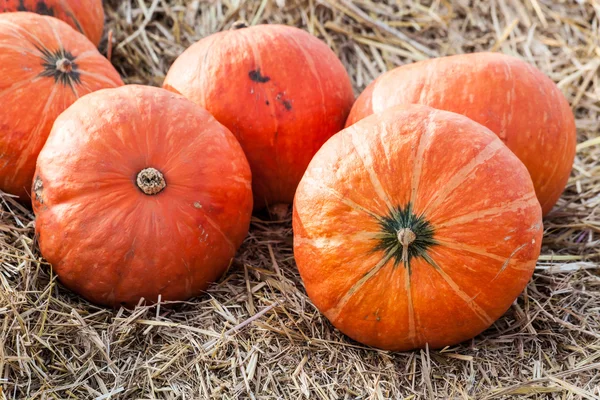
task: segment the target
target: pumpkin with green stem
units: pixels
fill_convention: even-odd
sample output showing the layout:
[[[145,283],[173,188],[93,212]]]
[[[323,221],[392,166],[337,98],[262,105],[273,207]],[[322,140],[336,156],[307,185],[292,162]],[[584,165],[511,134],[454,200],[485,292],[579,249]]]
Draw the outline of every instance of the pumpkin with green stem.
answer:
[[[0,106],[3,111],[0,117],[2,132],[0,136],[0,190],[16,195],[26,204],[30,201],[29,194],[37,157],[49,134],[55,119],[70,105],[80,97],[100,89],[116,87],[123,85],[118,73],[107,59],[103,57],[88,39],[58,19],[31,13],[18,12],[0,14]]]
[[[488,327],[507,310],[531,278],[540,250],[542,231],[541,211],[528,170],[509,149],[491,131],[463,116],[422,106],[398,107],[370,116],[335,135],[315,155],[300,183],[295,198],[293,219],[295,259],[308,294],[314,303],[337,328],[359,342],[384,349],[403,350],[427,346],[438,348],[457,343],[473,337]]]
[[[85,35],[96,46],[98,46],[102,37],[104,25],[104,13],[102,0],[3,0],[0,3],[0,12],[31,12],[57,18],[69,24],[72,28]]]

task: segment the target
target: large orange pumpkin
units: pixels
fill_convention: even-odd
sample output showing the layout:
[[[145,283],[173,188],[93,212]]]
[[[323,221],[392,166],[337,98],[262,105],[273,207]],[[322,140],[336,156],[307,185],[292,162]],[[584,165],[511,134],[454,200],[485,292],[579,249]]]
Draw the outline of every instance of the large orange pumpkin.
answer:
[[[402,66],[387,72],[371,83],[359,97],[354,105],[347,122],[348,126],[367,116],[384,110],[394,105],[416,103],[462,114],[492,130],[519,158],[529,170],[544,214],[550,211],[560,196],[568,180],[575,155],[576,133],[574,118],[568,103],[556,85],[535,67],[516,58],[496,53],[476,53],[433,59]]]
[[[175,62],[168,73],[164,83],[165,88],[178,92],[205,108],[236,135],[246,153],[252,170],[255,205],[258,208],[268,204],[291,203],[297,186],[312,156],[328,138],[342,129],[354,99],[350,80],[342,64],[326,44],[302,30],[293,27],[278,25],[259,25],[217,33],[203,39],[186,50]]]
[[[249,166],[241,148],[233,135],[207,112],[183,97],[158,88],[138,86],[125,86],[120,88],[103,90],[86,96],[76,102],[57,119],[47,142],[39,156],[33,188],[33,203],[40,249],[64,285],[97,304],[134,306],[141,298],[154,302],[161,295],[162,300],[182,300],[197,295],[224,272],[247,233],[252,209],[251,178]]]
[[[102,4],[102,0],[0,0],[0,12],[12,12],[19,11],[34,12],[39,14],[57,18],[67,23],[72,27],[89,38],[97,47],[100,42],[103,34],[104,22],[104,13]]]
[[[118,74],[107,59],[103,57],[89,40],[58,19],[24,12],[0,14],[0,107],[2,111],[0,118],[1,133],[0,138],[0,190],[20,196],[22,201],[29,202],[29,194],[37,156],[47,138],[56,117],[79,97],[99,89],[119,86],[123,84]]]
[[[314,303],[336,327],[357,341],[384,349],[404,350],[426,346],[438,348],[470,339],[488,327],[507,310],[531,277],[539,254],[542,236],[541,210],[526,168],[491,131],[461,115],[417,105],[396,107],[364,119],[331,138],[313,158],[297,190],[293,214],[294,255],[308,294]]]

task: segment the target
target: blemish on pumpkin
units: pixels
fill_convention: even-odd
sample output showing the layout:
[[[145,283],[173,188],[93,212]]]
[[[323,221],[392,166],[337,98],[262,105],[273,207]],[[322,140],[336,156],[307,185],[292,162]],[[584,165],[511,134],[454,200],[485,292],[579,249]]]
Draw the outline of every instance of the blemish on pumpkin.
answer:
[[[292,109],[292,105],[290,101],[286,99],[283,98],[283,93],[278,93],[276,97],[276,100],[280,102],[284,106],[286,110],[290,111]]]
[[[260,68],[259,68],[255,70],[251,70],[248,75],[251,80],[260,83],[265,83],[269,81],[270,81],[270,77],[261,75]]]
[[[36,7],[35,12],[42,15],[53,16],[54,16],[54,12],[53,8],[49,7],[48,6],[45,2],[40,0],[36,5]]]
[[[270,105],[270,103],[267,99],[265,103],[267,106]]]
[[[37,201],[41,204],[43,204],[43,200],[42,196],[43,192],[43,183],[39,176],[36,176],[35,180],[34,181],[33,190]]]
[[[203,207],[202,206],[199,202],[194,202],[194,204],[193,204],[195,208],[199,209]]]
[[[135,252],[133,248],[128,250],[124,257],[124,261],[128,261],[134,258],[135,254]]]

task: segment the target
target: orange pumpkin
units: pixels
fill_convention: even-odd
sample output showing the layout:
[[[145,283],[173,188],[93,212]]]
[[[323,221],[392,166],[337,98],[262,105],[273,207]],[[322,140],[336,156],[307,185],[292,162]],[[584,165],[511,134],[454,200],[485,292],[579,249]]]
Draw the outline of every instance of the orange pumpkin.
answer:
[[[197,295],[224,272],[247,233],[252,209],[251,178],[249,166],[241,148],[233,135],[207,112],[183,97],[158,88],[134,85],[99,91],[81,98],[58,117],[47,142],[39,156],[33,188],[33,203],[40,249],[64,285],[96,304],[133,306],[142,298],[152,302],[161,295],[162,300],[183,300]]]
[[[342,64],[326,44],[302,30],[293,27],[278,25],[260,25],[217,33],[203,39],[186,50],[175,62],[166,76],[164,87],[182,94],[206,109],[231,130],[241,143],[252,169],[255,206],[259,208],[268,204],[291,203],[297,186],[311,158],[328,138],[342,129],[354,99],[350,80]]]
[[[491,131],[461,115],[417,105],[395,107],[367,118],[335,135],[316,154],[300,183],[295,197],[293,221],[295,258],[308,294],[314,303],[337,328],[359,342],[389,350],[405,350],[426,346],[438,348],[470,339],[488,327],[507,310],[531,277],[539,254],[542,236],[541,210],[530,178],[523,164]]]
[[[70,26],[86,36],[93,42],[95,46],[98,46],[102,38],[104,26],[104,13],[102,4],[102,0],[0,0],[0,12],[8,12],[23,11],[36,13],[57,18],[69,24]]]
[[[118,74],[107,59],[103,57],[89,40],[58,19],[30,13],[0,13],[0,107],[3,111],[0,117],[2,132],[0,136],[0,190],[20,196],[22,201],[29,202],[29,194],[37,156],[45,142],[56,117],[79,97],[99,89],[119,86],[123,84]]]
[[[573,114],[567,101],[553,82],[536,68],[516,58],[496,53],[475,53],[434,59],[398,67],[382,75],[368,86],[354,104],[346,125],[349,126],[367,116],[384,110],[395,105],[415,103],[462,114],[492,130],[519,158],[529,170],[544,214],[550,211],[562,193],[568,180],[575,155],[576,132]]]

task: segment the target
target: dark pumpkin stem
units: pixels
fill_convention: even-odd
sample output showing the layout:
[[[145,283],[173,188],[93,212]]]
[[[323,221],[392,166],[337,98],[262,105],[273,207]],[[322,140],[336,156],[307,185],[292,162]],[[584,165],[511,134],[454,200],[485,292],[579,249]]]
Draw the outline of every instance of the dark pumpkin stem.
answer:
[[[166,182],[162,173],[154,168],[150,167],[144,169],[138,173],[136,181],[138,187],[141,191],[147,195],[154,195],[160,193],[166,186]]]
[[[235,22],[234,22],[231,28],[231,30],[236,30],[246,28],[248,27],[248,23],[244,20],[239,20]]]

